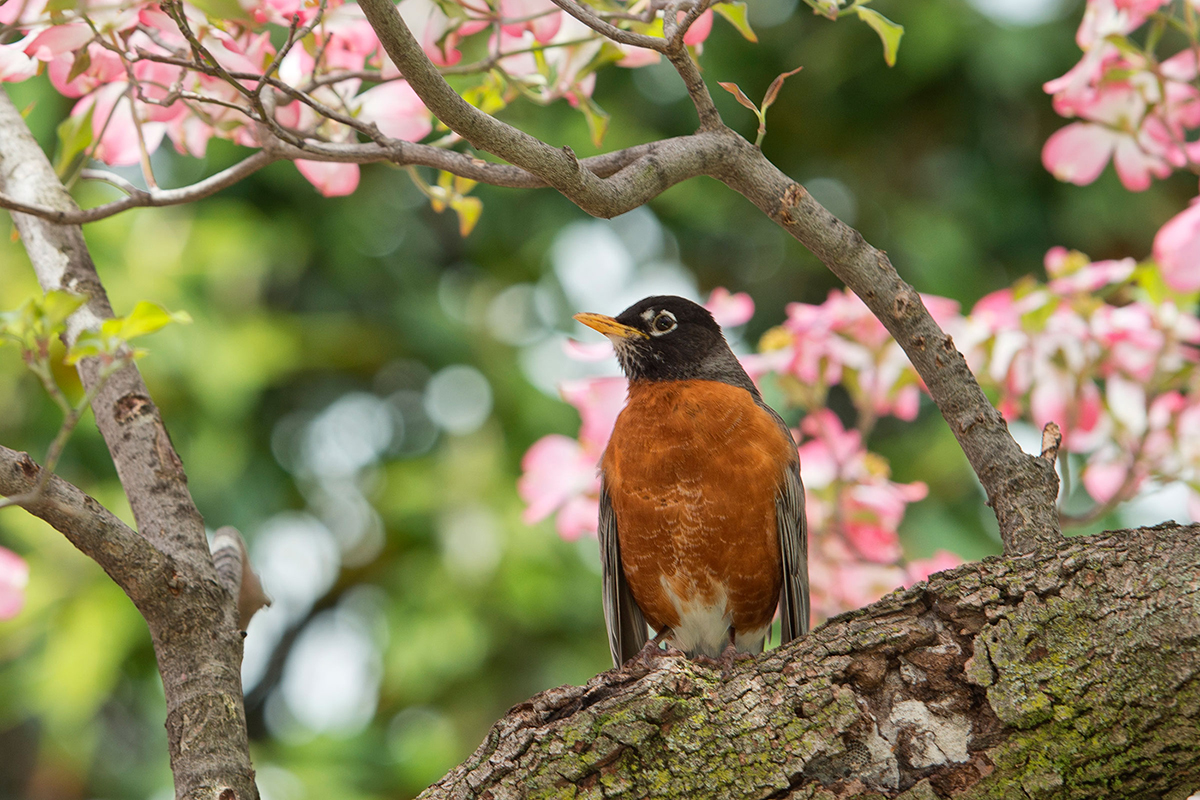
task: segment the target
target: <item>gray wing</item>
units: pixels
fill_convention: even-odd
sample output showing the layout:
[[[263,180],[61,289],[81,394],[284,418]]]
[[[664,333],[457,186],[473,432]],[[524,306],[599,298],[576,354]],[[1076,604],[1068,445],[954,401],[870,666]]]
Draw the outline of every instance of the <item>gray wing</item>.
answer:
[[[780,603],[781,631],[781,642],[785,644],[808,632],[810,609],[807,558],[807,527],[805,513],[804,492],[797,462],[789,466],[782,489],[776,500],[777,516],[777,527],[780,543],[783,567],[783,584]]]
[[[798,461],[790,464],[785,475],[784,483],[776,500],[777,531],[779,538],[783,571],[783,581],[780,603],[781,643],[785,644],[808,632],[810,615],[809,587],[807,561],[807,528],[804,493]],[[789,427],[777,413],[756,396],[756,402],[770,414],[795,448]]]
[[[616,519],[607,490],[602,479],[600,501],[598,536],[602,569],[603,607],[611,654],[614,664],[618,668],[639,652],[648,640],[647,626],[642,613],[634,599],[625,577],[621,561]]]

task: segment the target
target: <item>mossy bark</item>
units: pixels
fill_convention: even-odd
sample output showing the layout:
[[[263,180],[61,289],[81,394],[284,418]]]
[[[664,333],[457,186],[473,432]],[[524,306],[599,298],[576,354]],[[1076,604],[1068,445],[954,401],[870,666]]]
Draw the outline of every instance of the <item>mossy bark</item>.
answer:
[[[584,686],[564,686],[541,694],[514,708],[497,723],[473,756],[424,793],[421,798],[823,798],[1179,798],[1200,790],[1200,527],[1168,525],[1063,541],[1035,552],[965,565],[827,623],[800,641],[738,665],[727,680],[711,666],[667,657],[660,667],[605,672]]]

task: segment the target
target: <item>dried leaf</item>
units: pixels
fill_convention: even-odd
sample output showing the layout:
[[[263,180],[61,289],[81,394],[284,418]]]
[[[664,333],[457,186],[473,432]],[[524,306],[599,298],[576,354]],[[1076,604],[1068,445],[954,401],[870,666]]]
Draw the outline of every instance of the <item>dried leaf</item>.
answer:
[[[778,94],[787,78],[799,72],[804,67],[798,67],[795,69],[778,75],[772,82],[769,87],[763,100],[762,111],[765,115],[766,110],[774,103]]]
[[[745,94],[738,85],[732,82],[718,82],[718,85],[730,93],[734,95],[738,102],[745,107],[753,111],[757,114],[758,108]]]

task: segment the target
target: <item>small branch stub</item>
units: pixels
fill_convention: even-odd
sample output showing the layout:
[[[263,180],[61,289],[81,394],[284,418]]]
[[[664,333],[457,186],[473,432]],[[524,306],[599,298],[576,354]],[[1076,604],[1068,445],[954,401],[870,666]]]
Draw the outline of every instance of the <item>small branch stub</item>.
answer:
[[[224,587],[237,598],[239,629],[245,632],[253,615],[261,608],[270,606],[271,601],[264,591],[259,578],[252,568],[244,540],[237,529],[232,526],[224,526],[215,533],[211,546],[214,565],[219,579]]]
[[[1062,441],[1062,435],[1061,430],[1057,423],[1050,421],[1045,426],[1042,433],[1042,450],[1039,457],[1053,464],[1056,460]]]

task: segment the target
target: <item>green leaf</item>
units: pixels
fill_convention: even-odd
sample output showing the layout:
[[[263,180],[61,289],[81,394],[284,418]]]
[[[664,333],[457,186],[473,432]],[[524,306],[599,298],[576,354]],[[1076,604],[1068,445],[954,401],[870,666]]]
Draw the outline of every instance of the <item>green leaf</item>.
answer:
[[[94,334],[89,335],[81,335],[74,345],[69,348],[64,359],[64,363],[69,366],[74,366],[80,359],[99,355],[108,351],[104,340]]]
[[[748,41],[757,43],[758,40],[749,23],[748,17],[747,6],[745,2],[734,1],[716,4],[712,6],[713,10],[733,25]]]
[[[194,0],[193,4],[203,12],[211,20],[249,20],[249,13],[235,0]]]
[[[79,161],[94,141],[93,120],[94,103],[83,115],[67,117],[57,128],[59,147],[54,166],[56,172],[60,179],[66,180],[76,169]]]
[[[610,115],[606,112],[589,97],[581,95],[579,107],[586,119],[593,144],[597,147],[600,147],[607,131],[610,119]]]
[[[893,22],[876,11],[859,5],[855,10],[859,18],[877,32],[883,44],[885,61],[889,67],[894,66],[899,45],[904,31],[903,26]]]
[[[458,216],[461,236],[466,237],[471,232],[481,216],[483,206],[482,201],[475,197],[457,197],[449,203]]]
[[[1140,289],[1145,293],[1148,300],[1156,306],[1160,305],[1173,293],[1163,279],[1161,270],[1153,260],[1149,260],[1138,265],[1133,274],[1134,280]]]
[[[728,82],[718,82],[719,86],[735,96],[738,102],[745,107],[753,111],[758,115],[759,111],[758,107],[749,99],[736,83]]]
[[[88,69],[91,64],[90,51],[89,47],[85,46],[76,52],[71,69],[68,74],[66,81],[68,84]]]
[[[185,312],[169,312],[161,306],[147,301],[142,301],[137,304],[132,312],[124,317],[105,321],[100,329],[102,335],[115,337],[125,341],[157,331],[173,322],[190,323],[192,318]]]
[[[44,322],[49,333],[59,333],[67,318],[87,301],[87,296],[62,290],[53,290],[45,295],[42,305]]]

